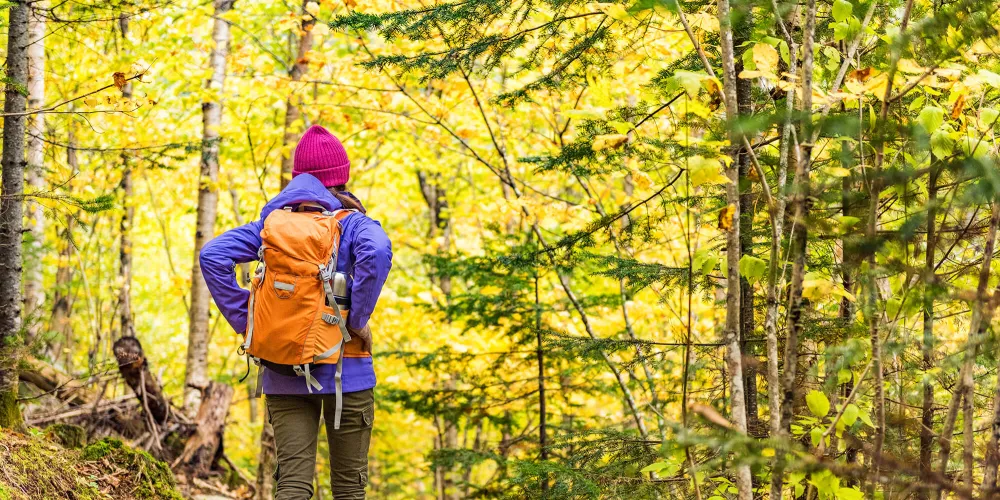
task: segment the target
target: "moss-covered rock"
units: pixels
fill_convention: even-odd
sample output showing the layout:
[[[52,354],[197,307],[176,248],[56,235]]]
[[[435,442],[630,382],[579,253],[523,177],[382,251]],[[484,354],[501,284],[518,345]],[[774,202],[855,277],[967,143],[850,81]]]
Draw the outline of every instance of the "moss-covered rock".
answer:
[[[27,436],[9,431],[0,431],[0,449],[6,450],[0,456],[0,500],[69,499],[80,500],[123,499],[179,500],[183,498],[176,488],[173,476],[168,466],[142,451],[134,450],[117,439],[103,439],[81,450],[65,449],[41,437]]]
[[[134,449],[126,445],[120,440],[112,438],[106,438],[85,447],[82,452],[81,457],[84,461],[95,462],[103,462],[126,470],[132,473],[134,477],[130,484],[120,483],[117,492],[121,495],[131,495],[139,499],[170,499],[182,500],[182,496],[177,491],[173,474],[167,464],[156,459],[146,452]],[[112,495],[116,498],[125,498],[125,496]]]
[[[71,424],[60,423],[56,423],[47,427],[44,432],[46,438],[68,449],[78,449],[83,447],[86,443],[86,431],[83,427]]]

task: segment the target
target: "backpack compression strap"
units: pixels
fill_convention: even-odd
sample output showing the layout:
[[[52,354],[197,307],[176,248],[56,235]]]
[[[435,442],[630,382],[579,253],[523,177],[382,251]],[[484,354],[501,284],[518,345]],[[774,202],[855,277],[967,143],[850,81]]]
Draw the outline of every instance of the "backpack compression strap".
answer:
[[[328,358],[339,351],[340,355],[336,364],[335,381],[335,402],[334,429],[339,429],[341,420],[343,395],[342,386],[342,372],[344,360],[344,350],[347,342],[350,342],[351,338],[339,306],[336,301],[333,290],[333,279],[336,271],[340,240],[339,234],[330,260],[326,266],[319,266],[319,277],[322,281],[327,300],[334,312],[333,317],[323,316],[323,320],[338,326],[342,334],[342,341],[329,350],[314,357],[314,362]],[[339,210],[330,214],[334,216],[339,224],[341,220],[354,211]]]

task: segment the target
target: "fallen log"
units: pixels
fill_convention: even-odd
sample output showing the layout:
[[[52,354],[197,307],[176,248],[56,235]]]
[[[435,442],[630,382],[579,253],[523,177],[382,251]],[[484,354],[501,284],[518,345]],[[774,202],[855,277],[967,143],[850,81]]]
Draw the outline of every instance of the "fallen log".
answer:
[[[33,385],[42,391],[51,395],[71,406],[78,406],[92,404],[98,397],[86,388],[82,380],[74,378],[57,370],[50,365],[34,358],[24,358],[19,373],[19,379],[24,382]]]
[[[196,419],[196,429],[194,433],[188,440],[182,453],[173,464],[174,469],[180,466],[191,471],[195,476],[206,476],[210,470],[222,456],[222,445],[225,422],[234,393],[233,388],[229,385],[211,381],[203,394],[202,400]]]
[[[113,351],[118,363],[120,372],[128,385],[132,388],[142,407],[147,410],[155,423],[164,424],[170,414],[170,405],[156,379],[150,372],[141,344],[138,339],[132,336],[127,336],[119,339],[113,344]]]

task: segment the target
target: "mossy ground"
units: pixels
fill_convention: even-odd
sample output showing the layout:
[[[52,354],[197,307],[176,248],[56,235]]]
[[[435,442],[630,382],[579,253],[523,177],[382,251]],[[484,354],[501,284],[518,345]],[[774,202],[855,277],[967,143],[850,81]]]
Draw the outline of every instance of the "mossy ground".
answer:
[[[104,439],[79,450],[66,449],[41,437],[24,435],[5,430],[0,432],[0,500],[70,499],[77,500],[122,499],[181,500],[182,496],[177,490],[169,467],[143,451],[134,450],[116,439]]]

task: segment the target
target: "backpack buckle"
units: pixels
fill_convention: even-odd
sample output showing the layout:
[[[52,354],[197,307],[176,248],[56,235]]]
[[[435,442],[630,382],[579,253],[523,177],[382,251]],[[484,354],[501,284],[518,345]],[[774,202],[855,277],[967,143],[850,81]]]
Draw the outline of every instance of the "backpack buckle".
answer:
[[[337,316],[327,313],[323,313],[322,316],[322,320],[327,323],[331,325],[336,325],[339,323],[339,319]]]

